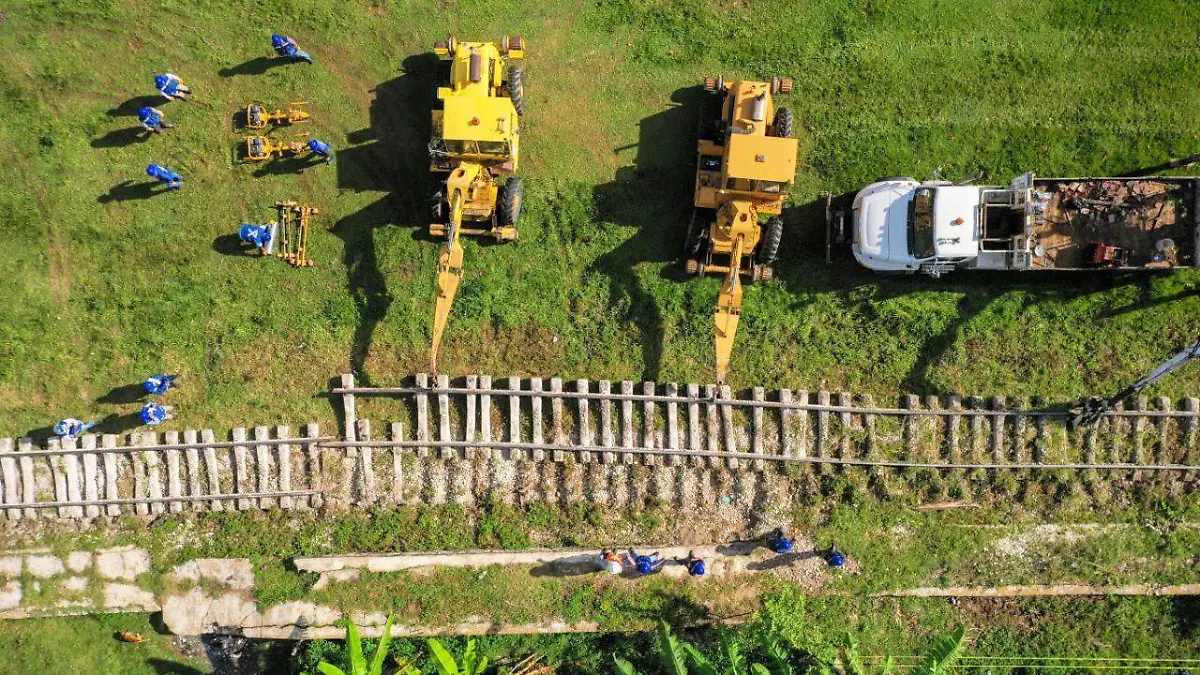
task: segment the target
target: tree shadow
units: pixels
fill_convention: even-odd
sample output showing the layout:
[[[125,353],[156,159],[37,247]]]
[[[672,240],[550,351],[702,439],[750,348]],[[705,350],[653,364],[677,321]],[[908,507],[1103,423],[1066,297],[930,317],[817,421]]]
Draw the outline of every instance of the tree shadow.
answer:
[[[103,204],[147,199],[159,194],[171,193],[170,189],[155,190],[159,182],[135,182],[131,180],[127,180],[110,188],[109,192],[99,196],[97,201]]]
[[[164,96],[158,95],[145,95],[136,97],[123,102],[116,107],[108,110],[107,115],[111,117],[136,116],[142,107],[160,105],[167,101]]]
[[[117,386],[102,396],[96,399],[97,403],[118,405],[131,404],[135,402],[139,402],[146,394],[146,393],[141,383]]]
[[[128,127],[111,131],[101,137],[91,141],[91,146],[97,148],[102,148],[125,147],[135,143],[144,141],[150,138],[154,134],[146,131],[141,125],[136,127]]]
[[[590,269],[609,277],[611,297],[628,299],[625,319],[636,325],[641,333],[643,380],[657,380],[661,369],[664,335],[662,312],[651,292],[644,287],[637,275],[637,265],[682,261],[683,244],[692,205],[697,119],[706,95],[700,85],[677,90],[671,97],[673,104],[639,122],[639,140],[636,146],[615,147],[613,153],[619,155],[636,148],[632,166],[621,167],[612,182],[596,186],[592,195],[598,219],[634,229],[632,235],[618,247],[600,257]],[[659,277],[676,281],[687,280],[681,264],[666,266]]]
[[[266,57],[257,57],[244,62],[235,66],[220,69],[218,73],[221,77],[225,77],[262,75],[272,68],[289,64],[290,60],[280,58]]]
[[[356,213],[341,218],[330,231],[344,242],[343,261],[347,270],[347,282],[358,309],[359,318],[350,351],[351,368],[360,384],[371,384],[364,366],[370,351],[375,327],[386,315],[391,303],[385,276],[379,267],[375,242],[375,229],[398,223],[414,227],[419,237],[427,222],[424,206],[430,185],[427,148],[431,129],[431,112],[436,101],[436,84],[440,63],[434,54],[426,53],[405,58],[400,75],[377,86],[373,91],[375,97],[369,109],[369,127],[350,133],[348,140],[355,145],[339,151],[335,163],[339,188],[362,192],[387,192],[385,196]]]
[[[155,658],[149,658],[146,662],[153,670],[156,675],[204,675],[204,671],[198,669],[188,665],[163,659]]]

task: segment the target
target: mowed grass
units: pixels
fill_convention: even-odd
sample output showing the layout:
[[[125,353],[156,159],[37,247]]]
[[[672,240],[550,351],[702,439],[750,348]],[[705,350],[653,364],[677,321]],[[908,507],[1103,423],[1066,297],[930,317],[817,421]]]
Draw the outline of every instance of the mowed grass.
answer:
[[[1028,170],[1047,176],[1121,173],[1200,149],[1197,39],[1200,7],[1188,2],[852,2],[605,0],[371,2],[163,2],[147,5],[119,0],[8,2],[0,31],[0,136],[9,160],[0,190],[0,436],[41,430],[63,416],[99,418],[136,409],[105,394],[157,371],[183,372],[178,425],[215,426],[333,419],[323,392],[334,375],[351,369],[371,384],[393,383],[427,367],[437,244],[424,234],[431,71],[423,53],[448,32],[467,39],[526,35],[529,110],[521,132],[526,199],[519,243],[501,246],[467,242],[467,271],[439,362],[444,372],[695,381],[713,379],[711,311],[719,281],[684,278],[678,258],[690,201],[696,87],[705,75],[795,78],[795,92],[782,98],[801,122],[801,155],[778,281],[748,291],[731,384],[861,390],[890,401],[897,392],[1025,395],[1059,401],[1116,389],[1193,339],[1200,275],[1189,271],[1151,277],[952,276],[941,280],[876,278],[845,257],[825,264],[819,194],[842,193],[885,175],[956,178],[983,166],[996,182]],[[250,99],[310,101],[316,121],[299,129],[332,143],[339,154],[334,167],[238,164],[231,117]],[[229,237],[241,223],[267,221],[275,201],[289,197],[320,207],[309,248],[317,266],[306,270],[230,253]],[[132,111],[160,71],[176,72],[196,90],[193,102],[160,104],[177,128],[147,141],[134,138]],[[188,182],[181,192],[144,198],[137,186],[151,160],[178,169]],[[314,66],[272,62],[269,35],[277,30],[291,34],[317,58]],[[1182,396],[1200,390],[1200,368],[1189,368],[1152,391]]]

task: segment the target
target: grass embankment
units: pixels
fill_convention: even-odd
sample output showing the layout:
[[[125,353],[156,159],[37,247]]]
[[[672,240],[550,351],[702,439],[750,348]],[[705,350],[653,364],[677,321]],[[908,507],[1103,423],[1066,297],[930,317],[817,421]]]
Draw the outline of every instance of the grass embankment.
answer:
[[[898,391],[1040,395],[1056,401],[1118,387],[1193,338],[1195,272],[1133,279],[958,277],[940,280],[878,280],[844,260],[825,266],[814,200],[821,190],[848,191],[883,175],[958,176],[982,166],[998,181],[1030,169],[1044,175],[1113,174],[1197,150],[1200,56],[1177,45],[1194,43],[1198,7],[1187,2],[969,2],[885,6],[845,0],[801,5],[783,0],[728,4],[705,0],[406,3],[167,3],[147,25],[143,6],[118,0],[9,3],[0,35],[0,138],[11,159],[0,197],[0,405],[3,436],[41,430],[64,415],[99,418],[132,410],[113,389],[157,371],[182,371],[179,425],[226,428],[237,424],[329,420],[333,411],[316,395],[334,375],[352,368],[370,382],[393,382],[425,367],[437,245],[422,234],[431,82],[421,54],[449,30],[465,37],[523,33],[529,40],[527,115],[522,142],[526,199],[521,242],[501,247],[467,243],[467,271],[441,361],[444,371],[690,381],[712,379],[710,311],[719,281],[681,279],[676,259],[688,210],[695,87],[706,74],[795,77],[795,93],[783,98],[801,123],[802,149],[778,281],[749,291],[731,383],[864,390],[889,399]],[[335,166],[236,165],[230,119],[249,99],[311,101],[316,120],[304,130],[335,145]],[[282,198],[297,198],[321,207],[310,247],[318,266],[305,271],[232,253],[229,237],[241,222],[263,222]],[[139,141],[131,115],[159,71],[177,72],[196,89],[194,102],[161,104],[177,129]],[[267,57],[273,28],[291,33],[317,57],[316,65],[279,65]],[[148,198],[136,185],[152,160],[184,173],[184,191]],[[1200,391],[1200,370],[1187,368],[1155,390],[1175,396]]]

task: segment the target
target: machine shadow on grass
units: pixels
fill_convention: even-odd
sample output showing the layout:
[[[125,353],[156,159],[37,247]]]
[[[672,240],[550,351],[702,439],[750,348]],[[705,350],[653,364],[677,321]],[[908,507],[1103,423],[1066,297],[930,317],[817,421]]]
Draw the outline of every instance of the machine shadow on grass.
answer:
[[[674,281],[687,280],[682,264],[683,243],[691,212],[697,118],[705,96],[701,86],[679,89],[670,97],[673,104],[639,122],[639,139],[637,145],[614,148],[613,153],[623,158],[627,152],[633,150],[632,166],[619,168],[614,181],[594,187],[593,199],[595,211],[600,220],[635,229],[631,236],[615,249],[602,255],[590,269],[609,277],[611,298],[628,298],[629,304],[625,319],[637,326],[641,334],[643,379],[657,380],[661,369],[664,329],[662,312],[652,294],[638,279],[637,268],[642,263],[669,263],[659,276]]]
[[[400,76],[377,85],[369,112],[369,127],[348,134],[351,146],[338,151],[335,164],[339,188],[362,192],[386,193],[377,201],[357,212],[340,219],[330,231],[344,242],[343,262],[347,270],[347,283],[358,310],[358,321],[350,351],[351,368],[361,384],[371,384],[365,367],[376,325],[385,318],[391,303],[386,274],[379,267],[375,239],[375,229],[395,224],[414,227],[414,237],[423,237],[427,223],[425,204],[430,191],[427,146],[431,130],[431,111],[436,101],[436,77],[439,61],[432,53],[405,58]]]
[[[798,299],[791,309],[796,310],[804,306],[803,296],[811,294],[835,294],[851,313],[881,322],[894,320],[879,314],[879,303],[919,292],[960,293],[952,319],[940,330],[927,336],[919,350],[919,356],[904,378],[900,391],[924,395],[975,394],[946,389],[935,381],[934,372],[951,353],[966,327],[998,301],[1013,293],[1024,295],[1018,314],[1043,302],[1066,302],[1119,287],[1147,283],[1147,274],[1124,274],[1101,270],[1072,274],[1069,285],[1059,276],[964,270],[952,272],[939,280],[921,275],[879,275],[863,268],[853,259],[848,247],[833,247],[832,262],[825,261],[825,203],[821,199],[786,207],[783,216],[785,223],[783,243],[776,269],[776,283],[782,284]],[[749,312],[754,312],[752,287],[748,287],[746,302]]]

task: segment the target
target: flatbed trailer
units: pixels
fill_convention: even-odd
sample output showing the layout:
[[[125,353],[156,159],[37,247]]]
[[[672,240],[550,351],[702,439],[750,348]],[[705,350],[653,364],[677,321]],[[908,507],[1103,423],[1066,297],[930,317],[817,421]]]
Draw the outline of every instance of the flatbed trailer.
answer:
[[[883,273],[921,273],[936,277],[958,269],[1003,270],[1160,270],[1199,266],[1200,232],[1197,220],[1200,198],[1196,177],[1125,177],[1039,178],[1028,172],[1005,186],[955,185],[945,181],[918,182],[910,178],[893,178],[875,182],[857,193],[846,209],[827,203],[830,244],[849,240],[854,257],[865,267]]]

